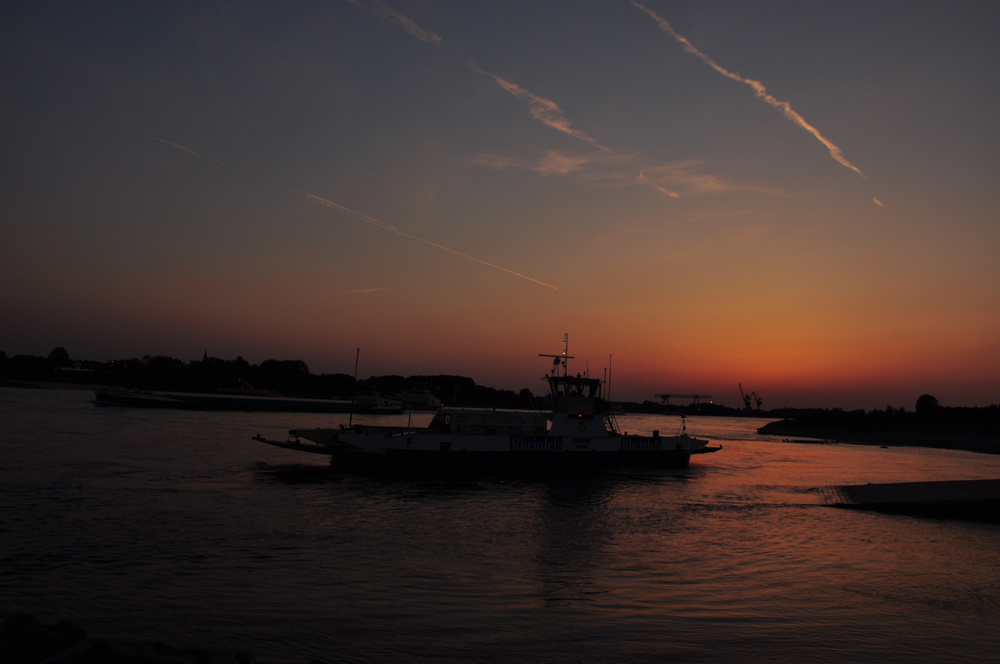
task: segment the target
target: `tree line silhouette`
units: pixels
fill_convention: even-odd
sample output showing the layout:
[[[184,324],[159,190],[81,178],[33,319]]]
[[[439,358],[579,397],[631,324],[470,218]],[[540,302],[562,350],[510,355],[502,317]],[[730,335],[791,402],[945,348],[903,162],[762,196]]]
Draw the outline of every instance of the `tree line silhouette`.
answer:
[[[460,406],[532,409],[546,406],[545,399],[524,388],[518,392],[479,385],[471,378],[451,375],[404,376],[396,375],[374,376],[360,380],[344,373],[312,374],[304,360],[267,360],[253,365],[240,356],[229,360],[207,356],[187,362],[161,355],[104,361],[73,360],[65,347],[56,347],[47,356],[17,355],[10,357],[0,350],[0,380],[19,382],[57,382],[121,386],[147,390],[209,392],[243,389],[277,393],[288,396],[348,399],[359,392],[375,392],[390,396],[413,390],[434,393],[444,404]],[[942,406],[934,396],[924,393],[917,400],[912,411],[888,405],[883,409],[846,411],[840,408],[786,408],[751,412],[714,403],[671,406],[668,412],[703,415],[767,417],[838,426],[892,427],[933,424],[940,426],[961,423],[981,422],[993,430],[1000,421],[1000,410],[997,405],[981,408]],[[648,400],[642,403],[622,403],[627,412],[664,413],[663,404]]]
[[[406,391],[425,391],[435,395],[446,405],[506,408],[538,408],[539,400],[527,387],[518,392],[479,385],[471,378],[451,375],[412,376],[384,375],[358,380],[344,373],[312,374],[304,361],[267,359],[259,364],[251,364],[239,355],[232,361],[204,355],[202,359],[185,362],[172,357],[158,355],[105,361],[73,360],[64,347],[56,347],[47,356],[17,355],[10,357],[0,350],[0,378],[9,382],[56,382],[119,386],[146,390],[204,392],[241,390],[276,393],[287,396],[348,399],[358,392],[374,392],[391,396]]]

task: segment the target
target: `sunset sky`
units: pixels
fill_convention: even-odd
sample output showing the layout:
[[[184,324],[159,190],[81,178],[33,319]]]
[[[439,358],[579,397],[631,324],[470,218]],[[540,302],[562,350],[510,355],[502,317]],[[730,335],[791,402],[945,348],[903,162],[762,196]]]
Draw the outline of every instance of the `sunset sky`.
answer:
[[[0,10],[0,167],[0,351],[42,355],[61,345],[77,360],[142,356],[304,359],[314,373],[351,373],[360,347],[360,374],[460,374],[490,386],[544,391],[540,378],[568,331],[574,370],[602,376],[612,355],[612,397],[640,401],[658,392],[711,394],[718,403],[740,406],[738,383],[762,396],[765,407],[912,408],[920,393],[934,394],[943,405],[986,406],[1000,400],[1000,4],[993,2],[763,2],[382,0],[328,0],[323,2],[11,3]]]

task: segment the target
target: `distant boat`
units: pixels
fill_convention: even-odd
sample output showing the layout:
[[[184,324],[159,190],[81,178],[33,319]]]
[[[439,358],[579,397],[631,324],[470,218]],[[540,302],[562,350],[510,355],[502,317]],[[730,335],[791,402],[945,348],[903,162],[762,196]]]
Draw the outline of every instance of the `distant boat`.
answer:
[[[343,413],[352,412],[352,402],[348,400],[288,397],[260,392],[250,394],[237,391],[214,393],[198,393],[151,391],[114,387],[100,387],[95,390],[96,402],[101,405],[109,405],[174,409],[296,412]],[[354,404],[353,412],[376,412]]]
[[[358,393],[354,398],[355,412],[394,414],[403,413],[403,403],[401,400],[388,397],[372,392],[366,393]]]
[[[425,411],[435,411],[443,405],[441,400],[429,391],[417,390],[407,390],[395,396],[402,402],[403,406],[412,410]]]
[[[566,351],[556,357],[556,366],[546,377],[553,399],[552,412],[441,407],[427,427],[361,425],[311,429],[291,429],[287,441],[268,440],[257,434],[252,440],[287,449],[329,455],[333,467],[347,469],[390,467],[405,468],[476,468],[486,470],[537,468],[675,467],[688,465],[692,455],[718,451],[722,447],[708,447],[708,441],[688,436],[685,429],[679,435],[661,436],[657,430],[650,436],[630,435],[619,430],[613,411],[602,397],[602,380],[579,375],[570,376],[567,369],[568,356]]]

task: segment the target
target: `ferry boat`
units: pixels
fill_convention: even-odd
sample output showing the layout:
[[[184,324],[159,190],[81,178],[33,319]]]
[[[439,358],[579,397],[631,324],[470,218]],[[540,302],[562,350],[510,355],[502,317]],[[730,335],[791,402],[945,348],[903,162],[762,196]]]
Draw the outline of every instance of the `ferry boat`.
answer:
[[[404,468],[472,468],[489,471],[494,470],[631,467],[653,468],[687,466],[692,455],[717,452],[722,446],[710,447],[708,441],[688,436],[685,429],[677,435],[663,436],[656,430],[649,436],[621,433],[610,405],[602,396],[603,380],[568,373],[568,338],[564,338],[567,347],[561,355],[539,355],[555,358],[552,370],[542,379],[548,382],[553,405],[551,412],[441,407],[426,427],[366,425],[348,425],[337,428],[291,429],[287,441],[270,440],[257,435],[252,440],[287,449],[329,455],[333,467],[347,469],[387,467]]]

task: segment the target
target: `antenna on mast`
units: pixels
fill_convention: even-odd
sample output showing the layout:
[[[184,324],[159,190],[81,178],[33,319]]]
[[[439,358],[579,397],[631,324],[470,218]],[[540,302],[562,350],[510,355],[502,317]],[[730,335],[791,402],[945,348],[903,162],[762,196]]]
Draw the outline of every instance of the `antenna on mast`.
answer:
[[[609,403],[611,400],[611,372],[612,358],[612,354],[609,354],[609,362],[607,374],[607,396],[606,398]]]
[[[352,395],[349,419],[349,426],[352,426],[353,420],[353,414],[355,399],[357,392],[357,378],[358,364],[360,352],[360,348],[357,348],[356,355],[356,360],[354,374],[354,391]]]
[[[565,345],[563,353],[559,355],[543,354],[539,354],[540,357],[550,357],[555,358],[553,364],[556,368],[556,375],[558,375],[558,366],[561,365],[563,370],[563,375],[565,378],[568,374],[567,363],[567,359],[575,359],[574,357],[568,355],[568,333],[565,333],[563,339]]]

